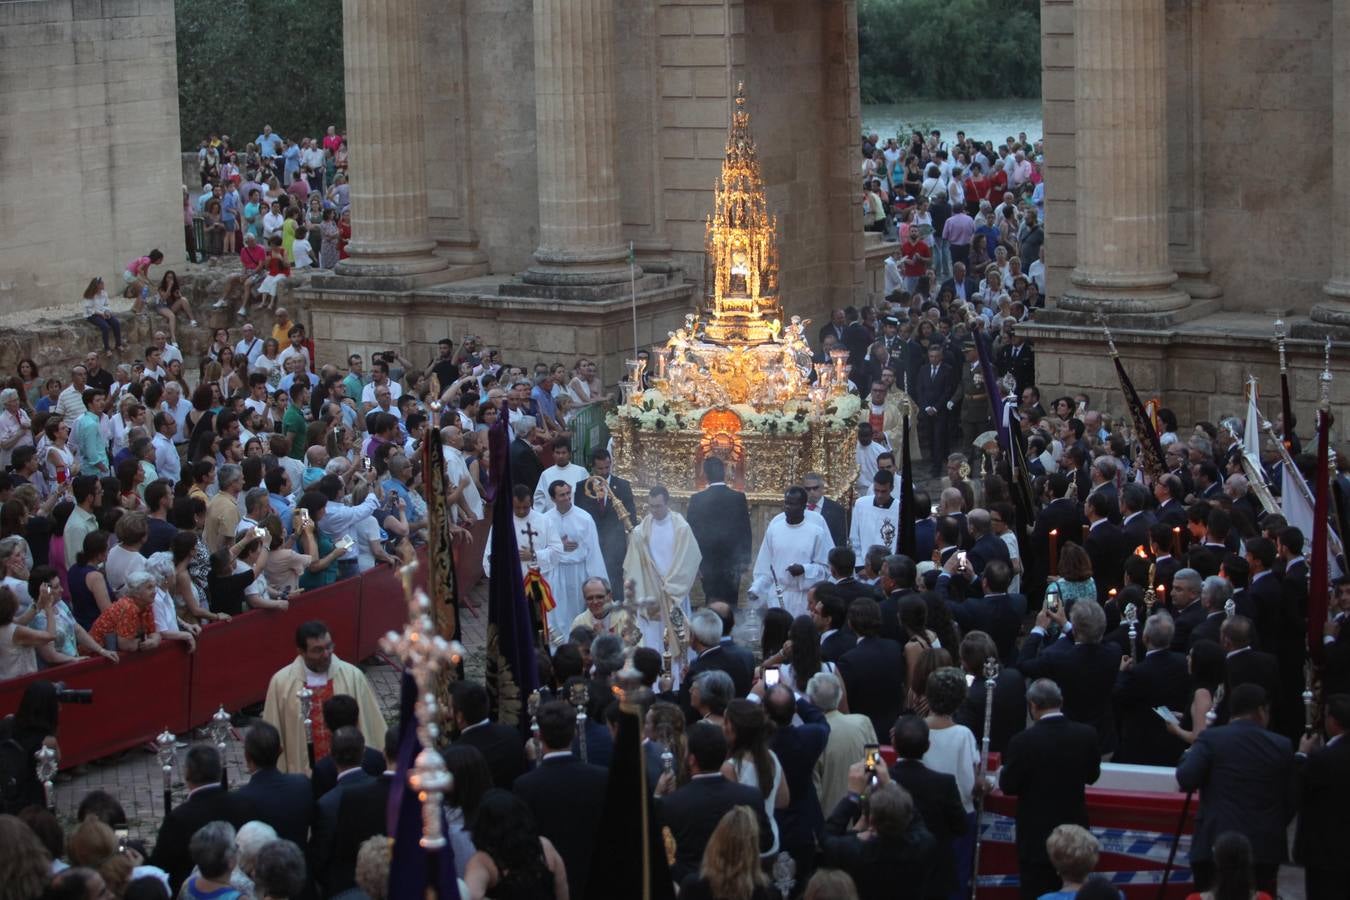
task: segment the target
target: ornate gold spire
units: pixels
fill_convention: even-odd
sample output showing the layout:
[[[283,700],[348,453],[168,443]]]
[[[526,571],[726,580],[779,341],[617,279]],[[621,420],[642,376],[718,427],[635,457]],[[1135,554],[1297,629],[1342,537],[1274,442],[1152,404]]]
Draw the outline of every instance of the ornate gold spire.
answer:
[[[703,331],[707,341],[721,345],[756,345],[774,340],[781,326],[781,313],[778,297],[778,255],[776,237],[776,217],[769,216],[756,150],[750,131],[744,84],[739,82],[721,175],[715,187],[714,213],[707,219],[705,245],[706,251],[707,321]]]

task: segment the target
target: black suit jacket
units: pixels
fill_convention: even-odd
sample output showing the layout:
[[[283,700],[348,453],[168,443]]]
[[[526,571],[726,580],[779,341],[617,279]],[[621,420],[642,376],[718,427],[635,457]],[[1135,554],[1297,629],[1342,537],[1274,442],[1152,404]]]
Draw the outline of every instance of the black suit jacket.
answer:
[[[1344,851],[1350,839],[1350,822],[1345,813],[1350,807],[1350,738],[1341,737],[1329,746],[1308,756],[1302,768],[1299,808],[1300,812],[1294,847],[1294,860],[1308,866],[1337,870],[1343,873],[1342,882],[1350,876],[1350,857]]]
[[[313,799],[315,803],[337,783],[337,767],[330,754],[316,762],[310,779],[313,792]],[[372,776],[379,776],[385,769],[385,762],[382,752],[368,745],[364,750],[361,766],[362,770]]]
[[[1145,553],[1149,552],[1150,546],[1150,540],[1148,530],[1157,520],[1151,511],[1146,510],[1138,513],[1122,525],[1122,533],[1129,553],[1133,553],[1137,547],[1143,546]]]
[[[1235,686],[1246,683],[1257,684],[1264,688],[1271,706],[1272,722],[1279,704],[1281,680],[1278,660],[1273,654],[1248,648],[1226,658],[1226,682],[1225,697],[1220,702],[1216,711],[1219,724],[1227,723],[1229,718],[1228,701]]]
[[[1157,520],[1172,527],[1181,527],[1183,532],[1183,551],[1184,546],[1187,517],[1185,506],[1179,501],[1174,499],[1170,499],[1159,507],[1157,514]]]
[[[933,869],[937,862],[936,842],[918,816],[913,819],[906,834],[899,840],[861,840],[857,833],[848,831],[849,823],[859,818],[861,811],[859,802],[849,795],[839,801],[827,822],[821,857],[821,867],[841,869],[849,873],[855,883],[859,900],[918,900],[929,895],[928,882],[933,878]]]
[[[908,640],[908,635],[899,620],[899,605],[908,596],[919,596],[919,592],[912,589],[901,589],[888,595],[879,603],[882,619],[881,636],[898,642],[903,646]]]
[[[1001,538],[991,534],[986,534],[975,541],[968,553],[968,557],[978,576],[982,575],[985,567],[990,561],[999,560],[1010,564],[1010,557],[1007,546]]]
[[[461,733],[454,743],[476,747],[482,752],[492,773],[494,787],[510,790],[514,781],[525,769],[524,744],[522,736],[518,730],[504,723],[490,722],[484,725],[470,728]]]
[[[1100,754],[1114,752],[1117,740],[1111,703],[1111,696],[1123,653],[1116,644],[1082,644],[1063,636],[1046,646],[1043,634],[1031,633],[1024,641],[1017,666],[1028,680],[1044,677],[1052,678],[1060,687],[1064,700],[1063,711],[1067,718],[1094,727],[1100,739]]]
[[[878,589],[860,581],[850,574],[835,584],[835,588],[845,601],[846,605],[859,598],[869,598],[879,602],[883,599]]]
[[[1324,696],[1340,693],[1350,693],[1350,620],[1344,620],[1341,625],[1340,631],[1333,642],[1323,644],[1323,690]]]
[[[903,649],[899,643],[885,638],[875,637],[860,640],[856,646],[841,657],[837,664],[840,676],[845,684],[850,712],[867,716],[872,722],[877,736],[887,735],[896,722],[905,700],[905,682],[907,669]]]
[[[852,649],[857,644],[857,636],[845,626],[836,630],[821,642],[821,657],[823,662],[837,662],[842,655]]]
[[[393,776],[382,773],[370,781],[345,789],[338,802],[333,854],[329,864],[328,889],[335,894],[355,886],[354,877],[355,859],[362,843],[370,837],[387,835],[387,807]]]
[[[1174,614],[1174,634],[1171,649],[1175,651],[1186,651],[1192,643],[1191,635],[1194,630],[1207,620],[1208,614],[1205,610],[1198,596],[1185,608]]]
[[[657,801],[657,814],[664,827],[670,827],[676,846],[676,859],[671,868],[671,877],[677,881],[698,870],[708,841],[723,815],[735,806],[748,806],[755,815],[759,823],[761,853],[773,846],[772,830],[764,810],[764,799],[758,788],[738,784],[715,773],[704,776],[696,776],[683,786]]]
[[[1081,542],[1081,530],[1086,520],[1078,504],[1066,498],[1059,498],[1048,503],[1036,517],[1029,549],[1024,549],[1023,558],[1028,570],[1028,594],[1034,596],[1043,588],[1049,573],[1049,531],[1058,530],[1058,546],[1061,550],[1067,540]]]
[[[236,794],[239,798],[252,804],[257,819],[271,825],[281,838],[293,841],[301,848],[308,846],[309,832],[313,824],[314,802],[309,778],[301,774],[286,774],[273,767],[255,770],[247,783],[238,788]]]
[[[1035,385],[1035,354],[1030,344],[1025,343],[1021,346],[1020,353],[1015,354],[1013,345],[1009,344],[1001,348],[996,358],[997,371],[1002,375],[1012,371],[1016,384],[1016,392],[1019,397],[1026,386]]]
[[[916,563],[931,559],[936,540],[936,521],[924,511],[925,515],[915,522],[915,553],[913,558]]]
[[[925,826],[936,842],[935,867],[925,885],[924,896],[930,898],[947,897],[957,886],[957,872],[951,844],[966,833],[966,817],[954,775],[931,770],[919,760],[900,759],[889,769],[890,779],[909,792]]]
[[[1027,724],[1027,709],[1025,699],[1026,680],[1017,668],[1005,668],[996,676],[991,723],[991,752],[1001,753],[1005,751],[1011,738],[1025,729]],[[978,744],[983,741],[984,725],[985,681],[981,674],[973,680],[967,691],[966,697],[954,715],[954,721],[970,729]]]
[[[1213,843],[1220,834],[1232,830],[1243,833],[1252,844],[1253,861],[1258,864],[1277,864],[1287,861],[1287,826],[1294,813],[1294,753],[1289,739],[1246,719],[1203,730],[1176,769],[1177,782],[1183,790],[1199,790],[1199,804],[1190,853],[1191,862],[1213,861]]]
[[[687,668],[682,678],[678,696],[680,705],[684,709],[687,720],[691,723],[698,720],[699,716],[690,703],[690,690],[695,677],[703,671],[716,670],[724,671],[732,677],[737,697],[743,697],[748,694],[753,682],[753,662],[748,667],[744,658],[739,654],[729,651],[725,645],[719,645],[704,651]]]
[[[1015,840],[1019,860],[1048,862],[1045,840],[1058,824],[1075,824],[1085,827],[1089,825],[1085,797],[1086,786],[1095,783],[1100,774],[1100,755],[1096,732],[1090,727],[1061,716],[1046,717],[1011,739],[1002,759],[998,785],[1005,794],[1017,797]]]
[[[544,758],[534,770],[517,778],[513,790],[530,807],[539,834],[552,842],[567,864],[567,874],[572,896],[581,897],[585,891],[595,836],[602,821],[608,772],[601,766],[586,764],[573,755]]]
[[[1090,559],[1099,602],[1105,603],[1111,589],[1119,590],[1123,584],[1123,567],[1132,550],[1122,528],[1108,521],[1103,521],[1090,530],[1084,546]]]
[[[751,529],[746,495],[723,484],[714,484],[690,497],[686,517],[702,555],[700,570],[703,579],[705,594],[722,598],[734,603],[739,590],[738,579],[739,572],[749,566],[751,551]]]
[[[347,867],[336,856],[336,838],[340,804],[347,792],[374,782],[376,778],[359,769],[339,779],[337,785],[320,798],[316,806],[316,815],[310,846],[310,871],[323,888],[325,897],[334,896],[336,880],[342,877],[342,870]],[[349,873],[354,873],[354,858]]]
[[[530,443],[516,436],[510,443],[510,461],[512,480],[513,484],[537,485],[544,468]]]
[[[1195,625],[1187,637],[1187,650],[1193,647],[1200,639],[1209,640],[1220,644],[1221,628],[1226,617],[1223,610],[1213,613],[1206,613],[1205,618]]]
[[[775,811],[782,849],[814,848],[823,831],[824,816],[813,781],[816,762],[826,749],[830,728],[823,712],[803,696],[797,701],[796,708],[802,724],[777,727],[770,741],[770,748],[780,761],[789,793],[789,806]]]
[[[575,505],[589,514],[595,522],[599,542],[615,601],[624,602],[622,566],[627,549],[627,533],[612,501],[602,504],[586,495],[583,481],[574,486],[573,496]],[[624,479],[611,475],[608,480],[611,491],[629,514],[631,522],[636,525],[640,517],[640,511],[636,509],[631,485]]]
[[[1118,672],[1113,695],[1120,722],[1120,738],[1114,762],[1173,767],[1186,747],[1184,742],[1168,733],[1164,721],[1153,711],[1159,705],[1178,712],[1187,709],[1191,698],[1190,681],[1186,658],[1182,653],[1164,650],[1148,653],[1129,669]]]
[[[966,296],[958,299],[969,300],[979,291],[979,280],[968,275],[964,280],[964,284]],[[939,297],[943,291],[951,291],[953,296],[958,296],[956,292],[956,283],[954,278],[949,278],[940,285],[939,293]]]
[[[1017,651],[1016,643],[1021,627],[1021,616],[1018,611],[1026,608],[1025,598],[1004,593],[967,598],[960,603],[952,604],[953,613],[964,634],[974,630],[986,631],[998,647],[1000,662],[1006,666],[1015,664]]]
[[[926,361],[919,366],[914,393],[914,398],[918,406],[921,420],[925,417],[922,410],[931,406],[937,410],[937,418],[942,419],[949,414],[945,404],[954,397],[960,387],[960,381],[948,363],[939,364],[937,378],[933,378],[931,365]]]
[[[156,843],[147,863],[165,871],[169,877],[172,895],[176,896],[182,883],[192,871],[194,864],[189,852],[189,842],[198,830],[209,823],[220,820],[227,821],[237,829],[251,819],[257,818],[255,809],[249,801],[216,785],[208,785],[200,788],[181,804],[170,811],[161,824]]]
[[[840,546],[847,545],[848,539],[846,520],[846,513],[843,506],[829,497],[824,497],[818,510],[826,522],[834,546]]]

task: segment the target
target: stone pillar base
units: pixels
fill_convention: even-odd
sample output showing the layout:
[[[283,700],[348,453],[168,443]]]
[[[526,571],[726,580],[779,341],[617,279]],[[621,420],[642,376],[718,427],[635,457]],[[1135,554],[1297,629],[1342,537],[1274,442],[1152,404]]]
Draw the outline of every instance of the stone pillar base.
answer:
[[[387,278],[412,277],[444,270],[447,266],[446,260],[434,255],[435,242],[430,240],[390,243],[354,240],[348,247],[349,257],[340,261],[335,270],[338,275],[345,276]]]
[[[535,264],[529,267],[521,276],[522,280],[529,284],[570,287],[592,285],[606,285],[629,281],[631,277],[627,249],[622,247],[582,251],[539,249],[534,254]]]

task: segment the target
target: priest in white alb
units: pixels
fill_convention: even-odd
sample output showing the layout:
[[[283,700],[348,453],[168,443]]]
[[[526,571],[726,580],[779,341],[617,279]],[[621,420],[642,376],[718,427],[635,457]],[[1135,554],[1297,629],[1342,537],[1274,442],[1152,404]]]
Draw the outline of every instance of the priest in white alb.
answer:
[[[337,695],[346,695],[356,699],[359,710],[358,726],[368,746],[383,747],[386,725],[377,699],[363,671],[355,665],[342,661],[335,655],[334,644],[327,625],[317,620],[303,623],[296,631],[295,640],[299,652],[295,660],[273,674],[267,690],[262,719],[278,729],[281,737],[282,753],[277,765],[282,772],[310,774],[309,745],[313,744],[315,761],[330,755],[331,736],[324,724],[322,708],[326,701]],[[298,693],[303,686],[310,690],[310,733],[306,734]]]
[[[548,486],[553,508],[543,514],[548,525],[561,541],[561,551],[556,556],[553,575],[550,585],[557,608],[550,618],[558,623],[570,622],[585,609],[583,587],[586,580],[592,577],[605,578],[607,573],[594,521],[590,515],[573,504],[571,485],[559,479]]]
[[[678,609],[686,624],[691,614],[689,593],[698,575],[702,555],[692,530],[683,516],[670,510],[668,489],[658,484],[649,491],[648,513],[631,532],[624,564],[624,578],[634,588],[632,596],[641,607],[650,604],[637,619],[644,633],[643,642],[645,646],[671,656],[672,665],[680,663],[688,647],[680,647],[671,618],[671,609]]]
[[[552,587],[553,575],[557,560],[562,551],[561,539],[545,515],[533,508],[531,489],[525,485],[514,485],[512,494],[513,522],[516,530],[522,577],[532,565],[538,568],[543,579]],[[490,560],[492,543],[490,528],[483,559],[483,567],[485,575],[491,576]]]
[[[589,474],[585,468],[572,462],[571,440],[569,436],[563,435],[554,439],[552,443],[554,464],[543,471],[534,490],[533,501],[535,509],[542,513],[551,510],[554,505],[547,488],[555,481],[563,481],[569,485],[575,485],[587,478]]]
[[[793,486],[785,493],[783,513],[772,520],[767,528],[755,562],[749,595],[751,599],[772,607],[780,604],[794,617],[807,612],[807,593],[814,584],[827,578],[829,574],[827,556],[831,546],[827,531],[817,524],[806,519],[806,494],[804,488]]]
[[[873,476],[871,493],[859,497],[854,504],[851,520],[849,541],[857,559],[862,560],[871,546],[880,545],[887,548],[888,553],[894,551],[899,527],[899,503],[893,494],[895,476],[892,471],[880,469]]]

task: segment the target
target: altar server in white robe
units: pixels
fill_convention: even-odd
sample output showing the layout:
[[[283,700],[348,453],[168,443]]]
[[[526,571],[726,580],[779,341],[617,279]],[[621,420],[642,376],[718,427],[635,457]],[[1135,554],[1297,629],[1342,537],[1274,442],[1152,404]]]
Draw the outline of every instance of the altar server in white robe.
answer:
[[[770,606],[778,605],[777,589],[782,589],[782,606],[794,616],[806,614],[807,608],[807,594],[811,586],[829,576],[827,556],[832,545],[822,519],[819,525],[806,519],[806,494],[803,488],[793,486],[785,494],[783,515],[771,521],[765,532],[754,566],[752,583],[749,592],[752,599]]]
[[[552,441],[554,464],[542,472],[534,492],[534,507],[543,514],[553,508],[554,504],[549,494],[548,487],[555,481],[561,480],[570,485],[574,485],[586,479],[590,474],[585,468],[572,462],[571,441],[570,436],[562,435]]]
[[[888,552],[894,552],[899,525],[899,503],[893,494],[895,477],[893,472],[883,469],[877,471],[873,477],[870,493],[858,498],[854,504],[850,530],[850,544],[858,560],[862,560],[871,546],[878,545],[886,547]]]
[[[543,514],[544,518],[560,540],[562,550],[558,555],[550,585],[557,607],[550,619],[557,622],[570,622],[585,609],[583,586],[587,579],[593,577],[606,577],[606,569],[594,521],[589,514],[572,504],[572,485],[560,480],[549,484],[549,491],[554,507]]]
[[[512,494],[513,522],[516,530],[522,577],[532,564],[537,566],[543,579],[553,590],[555,565],[563,551],[561,538],[545,515],[532,507],[532,492],[527,485],[514,485]],[[486,575],[491,576],[490,557],[492,542],[490,529],[483,559],[483,568]],[[551,626],[557,625],[555,618]]]
[[[697,541],[685,518],[669,509],[669,491],[658,484],[649,491],[648,512],[630,534],[624,565],[624,576],[635,592],[631,595],[642,606],[648,601],[656,601],[637,618],[643,633],[643,645],[663,653],[671,652],[673,668],[683,662],[675,646],[674,634],[664,632],[662,608],[678,607],[687,623],[691,613],[689,592],[698,575],[702,557]]]

